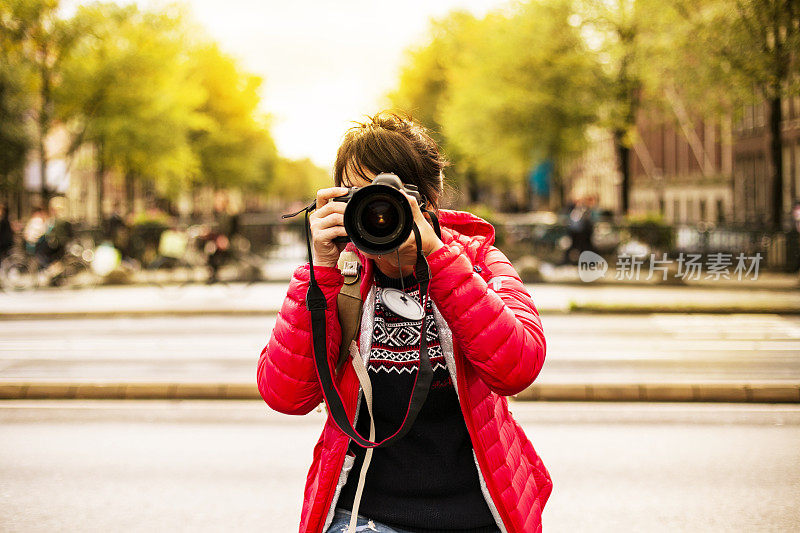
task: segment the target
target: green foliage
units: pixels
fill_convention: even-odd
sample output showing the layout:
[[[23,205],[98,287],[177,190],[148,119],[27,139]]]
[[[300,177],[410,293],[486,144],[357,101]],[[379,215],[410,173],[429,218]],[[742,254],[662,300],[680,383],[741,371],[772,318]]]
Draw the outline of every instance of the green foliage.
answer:
[[[474,204],[467,207],[466,210],[471,213],[485,220],[491,224],[495,225],[500,223],[500,221],[497,217],[496,211],[482,204]]]
[[[59,0],[11,0],[0,4],[0,138],[0,175],[20,168],[34,140],[46,135],[54,121],[64,124],[74,136],[69,151],[72,155],[87,144],[95,147],[95,166],[115,170],[131,179],[151,181],[164,196],[173,197],[182,189],[195,184],[263,191],[274,174],[278,154],[269,131],[269,120],[259,112],[261,79],[245,72],[190,22],[183,8],[172,6],[156,11],[141,10],[135,4],[97,3],[79,5],[72,18],[59,18]],[[26,115],[36,118],[26,122]]]
[[[14,172],[20,171],[24,165],[26,152],[33,146],[33,137],[30,128],[26,128],[26,121],[25,114],[31,104],[29,94],[26,90],[26,77],[17,64],[7,60],[7,54],[3,53],[0,59],[0,177],[5,177]],[[5,43],[0,45],[5,51]]]
[[[464,49],[481,24],[470,13],[455,10],[443,19],[431,21],[430,29],[431,39],[422,46],[409,49],[406,53],[405,64],[400,73],[398,88],[389,94],[388,98],[392,106],[410,113],[415,119],[430,129],[439,142],[447,141],[441,134],[442,126],[440,122],[441,108],[448,94],[450,73],[459,63]]]
[[[205,91],[205,99],[199,109],[207,119],[202,128],[192,132],[192,143],[200,158],[201,168],[198,181],[219,187],[235,185],[263,191],[274,174],[274,167],[277,161],[277,150],[268,131],[268,118],[259,116],[257,108],[260,100],[258,92],[262,83],[262,78],[242,72],[234,59],[226,55],[212,42],[196,49],[193,53],[191,79],[196,80]]]
[[[319,189],[333,186],[333,181],[329,172],[317,166],[309,159],[293,160],[281,158],[277,163],[275,172],[276,178],[270,185],[268,193],[284,202],[307,202],[314,198]]]
[[[705,68],[712,67],[712,72],[722,76],[715,85],[722,83],[734,83],[749,89],[754,85],[758,87],[761,99],[798,94],[798,80],[794,80],[800,48],[800,4],[795,0],[704,0],[689,2],[685,0],[676,0],[675,8],[693,37],[692,41],[706,53],[706,61],[697,65]]]
[[[455,12],[431,25],[432,40],[408,53],[397,90],[389,95],[393,106],[409,111],[424,124],[438,133],[446,154],[453,161],[459,181],[473,188],[501,191],[524,183],[530,169],[543,157],[558,157],[579,149],[583,142],[583,127],[594,119],[601,77],[594,59],[587,51],[579,33],[569,22],[571,10],[566,1],[521,3],[478,19],[461,12]]]
[[[450,76],[450,94],[441,112],[446,135],[470,161],[481,177],[494,183],[505,184],[523,181],[536,162],[546,157],[557,158],[582,147],[584,127],[594,119],[599,74],[576,29],[569,24],[570,7],[567,3],[553,1],[548,3],[532,2],[510,12],[491,14],[484,19],[478,32],[472,34],[473,40]]]
[[[453,11],[444,18],[431,21],[429,30],[430,39],[422,45],[407,50],[404,65],[400,73],[398,87],[387,96],[391,107],[410,114],[414,119],[427,127],[445,155],[452,165],[448,171],[449,179],[476,191],[475,175],[470,166],[470,162],[463,158],[456,143],[451,143],[449,138],[443,133],[444,126],[441,121],[442,110],[450,94],[450,78],[453,71],[460,62],[464,52],[478,30],[481,22],[469,13],[461,11]]]
[[[626,234],[636,239],[660,250],[669,250],[673,248],[674,238],[674,232],[672,226],[666,222],[661,214],[656,212],[649,212],[639,215],[627,215],[624,219],[622,230],[623,236]]]
[[[629,214],[624,217],[625,223],[639,225],[668,225],[661,213],[650,211],[638,214]]]
[[[0,3],[0,148],[0,174],[4,177],[21,170],[26,160],[27,151],[35,146],[37,141],[47,135],[52,123],[53,103],[52,86],[56,82],[62,60],[79,35],[79,28],[57,17],[58,0],[8,0]]]
[[[189,131],[203,126],[205,119],[198,109],[205,94],[198,84],[189,82],[184,24],[179,14],[143,12],[133,5],[122,7],[112,4],[92,4],[80,7],[74,18],[75,23],[89,29],[65,61],[62,81],[58,89],[59,114],[76,134],[75,148],[88,141],[100,146],[105,166],[118,168],[127,174],[154,181],[161,192],[171,197],[186,184],[189,176],[197,173],[199,165],[197,156],[189,142]]]
[[[0,4],[0,176],[5,177],[20,170],[24,164],[26,152],[33,144],[33,133],[26,125],[25,112],[35,104],[30,94],[33,83],[33,74],[23,60],[24,56],[23,51],[26,20],[19,11],[23,6],[17,2]]]
[[[636,114],[639,108],[647,70],[654,60],[646,50],[660,18],[662,9],[656,0],[581,0],[576,2],[573,23],[579,27],[583,38],[600,67],[602,79],[598,95],[600,104],[598,124],[613,131],[622,132],[623,141],[627,147],[632,145]]]
[[[169,215],[163,211],[157,210],[151,210],[147,211],[141,211],[134,216],[131,221],[134,226],[150,226],[164,228],[169,226],[171,222]]]

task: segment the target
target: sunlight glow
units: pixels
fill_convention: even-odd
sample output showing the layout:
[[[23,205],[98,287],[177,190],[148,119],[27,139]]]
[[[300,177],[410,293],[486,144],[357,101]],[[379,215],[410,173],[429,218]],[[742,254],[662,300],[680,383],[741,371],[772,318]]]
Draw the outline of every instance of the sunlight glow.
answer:
[[[281,156],[293,158],[308,157],[323,167],[331,167],[342,135],[351,123],[386,106],[384,95],[394,87],[406,48],[424,41],[429,18],[442,16],[453,9],[465,9],[478,16],[506,3],[501,0],[440,0],[436,2],[413,0],[398,2],[359,0],[296,0],[292,2],[269,0],[184,0],[193,16],[226,51],[241,60],[246,69],[264,78],[262,109],[272,117],[272,130]],[[159,0],[139,0],[140,6],[152,8],[170,4]]]

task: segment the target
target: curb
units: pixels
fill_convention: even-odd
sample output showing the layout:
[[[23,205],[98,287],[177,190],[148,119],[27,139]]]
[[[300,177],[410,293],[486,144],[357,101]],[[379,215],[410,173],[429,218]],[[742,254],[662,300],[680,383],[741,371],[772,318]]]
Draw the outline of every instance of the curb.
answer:
[[[135,309],[133,310],[109,310],[41,312],[0,312],[0,321],[33,320],[87,319],[102,318],[144,318],[177,317],[218,316],[248,317],[255,316],[276,316],[279,310],[265,309],[207,309],[141,310]]]
[[[535,384],[515,396],[516,401],[572,401],[677,402],[800,403],[800,383],[713,383],[701,384],[681,383],[609,384]],[[152,399],[156,400],[175,399],[262,399],[255,383],[227,383],[205,382],[183,383],[161,382],[94,382],[22,381],[2,380],[0,384],[0,399]]]
[[[20,312],[0,312],[0,321],[36,320],[89,319],[118,318],[144,318],[218,316],[243,317],[269,317],[278,315],[279,309],[184,309],[144,310],[135,309],[131,310],[115,310]],[[649,306],[616,306],[604,304],[582,304],[570,303],[569,308],[536,308],[540,315],[599,314],[663,314],[667,313],[686,314],[759,314],[800,315],[800,307],[791,306],[766,308],[758,307],[674,306],[669,307]]]
[[[550,384],[534,385],[517,395],[515,399],[530,401],[622,401],[635,402],[639,401],[656,402],[725,402],[748,403],[753,402],[776,403],[800,403],[800,384],[794,383],[708,383],[704,384],[682,383],[612,384]]]
[[[725,306],[703,305],[675,305],[662,307],[651,305],[624,305],[581,303],[570,302],[567,313],[619,314],[646,314],[663,313],[690,314],[765,314],[800,315],[800,306],[789,305],[785,306],[761,307],[757,306]]]

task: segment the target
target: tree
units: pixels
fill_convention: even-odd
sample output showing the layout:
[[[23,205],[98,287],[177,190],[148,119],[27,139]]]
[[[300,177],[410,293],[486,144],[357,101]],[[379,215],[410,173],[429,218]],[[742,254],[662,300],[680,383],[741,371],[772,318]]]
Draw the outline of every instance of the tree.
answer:
[[[17,193],[20,186],[14,182],[20,180],[20,173],[24,166],[27,152],[34,144],[33,133],[29,127],[28,110],[35,104],[30,96],[30,89],[33,83],[33,72],[26,63],[22,50],[25,31],[18,13],[19,4],[0,4],[0,179],[0,191],[9,201],[13,192]]]
[[[309,159],[292,160],[281,158],[276,164],[275,178],[270,184],[268,189],[270,194],[286,202],[298,201],[307,203],[311,199],[315,197],[318,189],[332,186],[330,174],[325,170],[317,166]]]
[[[212,42],[196,48],[192,54],[192,64],[189,76],[204,89],[204,99],[198,110],[205,118],[200,129],[194,130],[191,135],[192,145],[200,160],[200,168],[196,178],[197,182],[211,185],[216,188],[228,186],[240,186],[255,190],[264,190],[273,173],[278,151],[269,132],[268,117],[260,115],[258,108],[260,101],[259,91],[263,80],[259,77],[244,72],[231,57],[225,54]]]
[[[198,169],[198,159],[190,144],[189,132],[203,126],[204,118],[197,110],[204,97],[203,89],[188,77],[189,63],[186,30],[181,12],[154,13],[141,11],[134,5],[121,7],[114,4],[94,4],[80,7],[75,17],[88,30],[65,61],[62,84],[58,87],[59,116],[68,122],[74,134],[73,151],[86,143],[93,143],[95,150],[99,218],[102,218],[103,176],[106,168],[116,167],[124,174],[128,201],[132,203],[135,180],[150,180],[165,195],[173,197]]]
[[[398,87],[387,96],[391,106],[410,114],[415,120],[427,127],[453,166],[452,172],[456,180],[461,182],[466,190],[469,202],[478,202],[480,190],[477,174],[471,166],[469,160],[460,154],[457,147],[444,135],[441,120],[442,109],[450,93],[450,76],[460,61],[465,50],[482,22],[468,12],[454,11],[441,19],[432,21],[429,28],[430,38],[421,45],[406,50],[406,59],[399,76]]]
[[[64,20],[58,17],[59,0],[11,0],[0,9],[2,19],[4,54],[8,59],[13,59],[10,63],[11,69],[16,64],[17,72],[26,71],[32,84],[26,88],[30,94],[36,94],[37,98],[31,102],[36,124],[35,142],[40,162],[41,194],[45,202],[51,193],[47,186],[46,178],[48,157],[45,148],[45,141],[52,127],[54,118],[54,90],[60,78],[60,70],[64,59],[80,34],[80,30],[68,20]],[[7,89],[14,90],[11,85],[6,85]],[[11,136],[19,136],[12,131]],[[20,149],[21,145],[17,144],[15,148]]]
[[[470,160],[482,180],[507,188],[527,184],[528,174],[537,162],[547,159],[556,160],[581,148],[583,144],[585,126],[595,120],[599,73],[577,30],[570,22],[571,8],[567,2],[527,3],[508,13],[498,12],[486,17],[462,58],[449,75],[450,91],[440,115],[448,141]]]
[[[800,0],[706,0],[699,2],[680,0],[675,6],[683,16],[696,43],[706,52],[708,68],[713,69],[717,77],[706,76],[715,88],[724,87],[756,88],[758,96],[767,102],[769,110],[769,124],[770,140],[769,151],[772,191],[772,217],[769,223],[774,231],[781,230],[785,216],[783,188],[783,155],[781,147],[782,99],[800,94],[800,83],[797,66],[800,55]]]
[[[577,4],[576,20],[580,24],[585,40],[589,43],[602,67],[603,79],[600,95],[602,100],[599,124],[612,132],[618,168],[622,179],[620,196],[622,214],[627,214],[630,207],[631,175],[630,153],[636,138],[636,118],[641,107],[649,69],[658,64],[660,58],[653,55],[654,49],[649,42],[659,36],[660,21],[664,11],[662,3],[651,0],[580,0]]]

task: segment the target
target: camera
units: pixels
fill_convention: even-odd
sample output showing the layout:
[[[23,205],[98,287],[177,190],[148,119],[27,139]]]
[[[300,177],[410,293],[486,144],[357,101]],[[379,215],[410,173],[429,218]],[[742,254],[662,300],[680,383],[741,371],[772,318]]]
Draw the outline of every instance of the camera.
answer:
[[[381,173],[375,177],[369,185],[362,187],[352,187],[347,194],[332,200],[347,203],[344,214],[344,225],[348,236],[335,238],[333,242],[344,243],[352,241],[355,246],[363,252],[374,255],[386,254],[394,251],[404,243],[412,232],[413,216],[410,204],[402,191],[414,197],[422,210],[426,210],[426,203],[415,185],[403,184],[399,177],[390,173]]]

